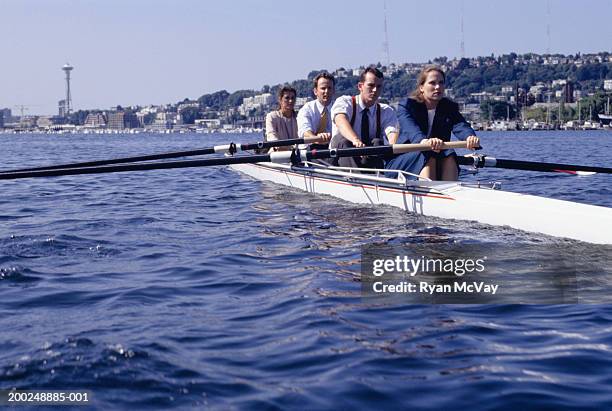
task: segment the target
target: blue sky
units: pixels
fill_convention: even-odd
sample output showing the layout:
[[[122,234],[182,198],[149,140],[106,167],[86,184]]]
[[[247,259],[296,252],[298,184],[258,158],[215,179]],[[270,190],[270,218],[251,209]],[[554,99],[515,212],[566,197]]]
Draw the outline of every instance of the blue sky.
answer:
[[[2,63],[0,67],[0,108],[24,104],[31,106],[27,114],[53,114],[64,93],[62,65],[68,61],[75,67],[72,73],[72,96],[75,109],[108,108],[115,105],[166,104],[223,89],[234,91],[303,78],[312,70],[354,67],[384,60],[383,0],[311,2],[277,1],[139,0],[0,0],[0,37],[2,41]],[[548,50],[547,21],[550,28],[550,52],[567,54],[612,51],[612,0],[517,0],[513,1],[457,0],[422,1],[386,0],[390,58],[392,62],[422,62],[439,56],[460,57],[460,13],[463,2],[465,50],[466,56],[529,52],[544,53]]]

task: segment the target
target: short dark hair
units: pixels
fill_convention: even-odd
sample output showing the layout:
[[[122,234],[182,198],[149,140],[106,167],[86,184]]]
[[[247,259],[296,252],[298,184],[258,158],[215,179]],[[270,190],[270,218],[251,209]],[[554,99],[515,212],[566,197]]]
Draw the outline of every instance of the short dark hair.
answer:
[[[278,99],[278,106],[280,110],[280,103],[283,96],[288,93],[293,93],[296,98],[297,94],[296,89],[288,85],[284,85],[284,86],[280,88],[277,95]]]
[[[318,80],[322,78],[326,79],[332,82],[332,85],[336,86],[335,85],[335,78],[330,73],[326,72],[321,72],[314,78],[313,83],[313,87],[316,88],[318,84]]]
[[[365,78],[368,73],[370,73],[374,74],[377,78],[382,79],[384,78],[383,74],[379,69],[374,66],[368,66],[361,74],[359,80],[359,82],[365,82]]]
[[[279,89],[277,96],[279,100],[282,99],[283,95],[287,93],[293,93],[296,97],[297,95],[296,89],[288,85],[285,85]]]

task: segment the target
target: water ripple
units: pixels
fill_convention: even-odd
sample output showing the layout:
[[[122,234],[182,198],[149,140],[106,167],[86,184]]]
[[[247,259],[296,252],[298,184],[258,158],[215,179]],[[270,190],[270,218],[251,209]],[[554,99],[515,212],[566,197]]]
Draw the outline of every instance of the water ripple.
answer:
[[[443,305],[383,302],[361,297],[361,249],[377,245],[423,248],[478,246],[497,251],[506,265],[495,275],[509,282],[519,296],[537,285],[550,292],[552,287],[518,264],[528,250],[544,262],[570,255],[573,264],[555,266],[552,277],[573,274],[583,302],[606,302],[612,282],[609,248],[480,224],[410,215],[389,207],[370,207],[257,182],[224,167],[57,178],[3,183],[0,241],[0,388],[91,390],[94,409],[458,409],[481,410],[518,409],[612,409],[611,383],[612,311],[609,304],[501,304]],[[260,137],[200,135],[76,136],[2,136],[8,167],[201,148],[230,138],[253,139]],[[507,181],[507,189],[612,206],[609,180],[599,175],[586,179],[558,175],[483,170],[475,179]],[[528,155],[525,134],[483,134],[483,143],[502,159]],[[609,167],[609,142],[599,134],[585,133],[580,148],[591,161]],[[544,158],[552,141],[561,151],[576,136],[544,133],[530,142]]]

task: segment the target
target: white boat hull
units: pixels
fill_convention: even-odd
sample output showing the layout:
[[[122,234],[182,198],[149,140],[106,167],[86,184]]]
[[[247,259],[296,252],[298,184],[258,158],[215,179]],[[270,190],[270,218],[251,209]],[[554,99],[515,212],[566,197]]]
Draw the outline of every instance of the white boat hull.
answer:
[[[283,164],[261,163],[232,165],[231,168],[260,180],[269,181],[309,192],[334,196],[354,203],[367,204],[384,204],[400,208],[412,213],[429,216],[474,221],[497,226],[507,226],[526,231],[600,244],[612,244],[612,208],[584,204],[473,186],[456,182],[402,181],[324,169],[305,167],[294,167]]]

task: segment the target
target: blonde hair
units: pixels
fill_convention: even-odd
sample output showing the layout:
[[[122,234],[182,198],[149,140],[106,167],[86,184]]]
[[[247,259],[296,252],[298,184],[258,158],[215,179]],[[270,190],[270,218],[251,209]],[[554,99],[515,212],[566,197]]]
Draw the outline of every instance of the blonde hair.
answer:
[[[433,71],[440,73],[444,81],[446,81],[445,74],[443,70],[439,67],[434,65],[428,65],[423,68],[417,77],[416,86],[410,96],[411,97],[420,102],[423,103],[424,101],[423,95],[420,89],[420,87],[424,85],[427,80],[428,74]]]

